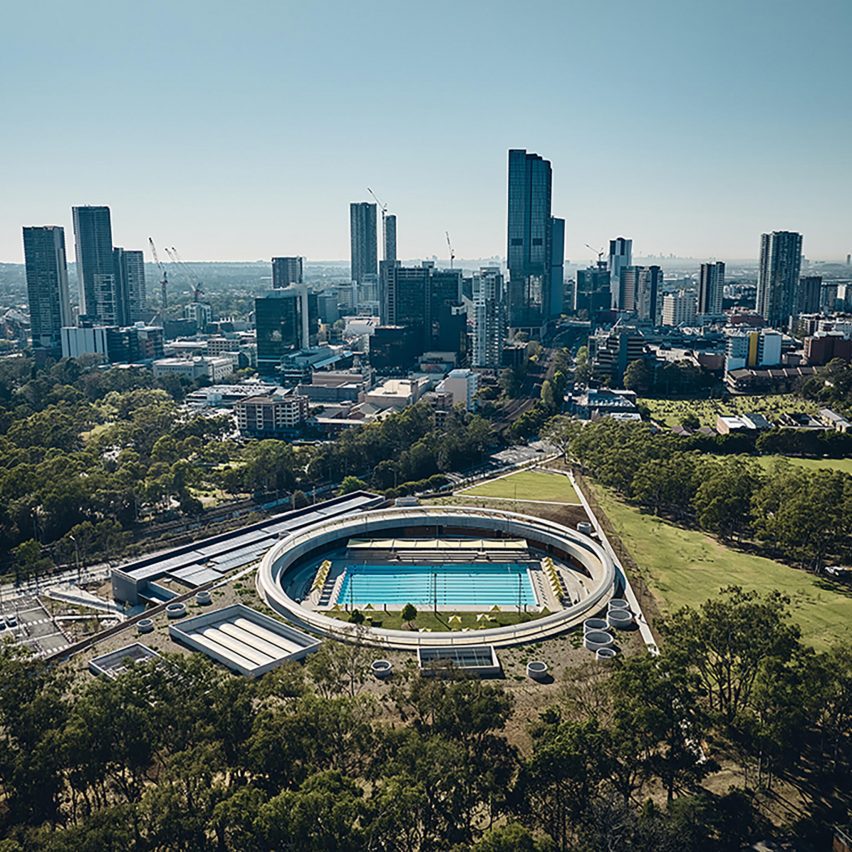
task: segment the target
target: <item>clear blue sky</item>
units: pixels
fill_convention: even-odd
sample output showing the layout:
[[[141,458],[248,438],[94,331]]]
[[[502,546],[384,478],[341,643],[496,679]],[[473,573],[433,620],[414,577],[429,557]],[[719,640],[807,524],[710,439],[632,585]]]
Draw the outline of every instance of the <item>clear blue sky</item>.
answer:
[[[254,259],[301,253],[314,260],[348,258],[348,202],[365,199],[370,185],[399,217],[399,252],[405,258],[446,254],[445,230],[450,230],[458,257],[505,255],[506,150],[521,146],[550,158],[554,168],[554,213],[567,219],[567,255],[585,263],[594,247],[619,234],[633,237],[635,252],[728,257],[756,257],[761,230],[801,230],[808,258],[843,258],[852,245],[852,0],[610,0],[606,2],[388,1],[76,0],[11,0],[4,4],[0,67],[3,131],[0,137],[0,261],[22,260],[21,225],[64,224],[70,241],[71,204],[110,204],[116,244],[145,249],[149,235],[190,259]]]

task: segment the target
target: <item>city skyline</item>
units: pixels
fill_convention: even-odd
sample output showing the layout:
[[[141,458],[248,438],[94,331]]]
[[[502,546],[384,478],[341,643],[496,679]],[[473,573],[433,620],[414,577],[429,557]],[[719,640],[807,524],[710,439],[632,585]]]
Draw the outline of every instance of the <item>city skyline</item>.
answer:
[[[248,14],[204,15],[199,3],[136,9],[119,5],[107,19],[86,5],[74,10],[56,4],[52,15],[17,5],[10,13],[10,30],[39,32],[40,52],[17,40],[0,56],[0,70],[19,84],[4,91],[5,114],[16,131],[4,139],[7,203],[0,211],[0,261],[22,262],[22,225],[70,225],[69,208],[87,203],[108,205],[114,214],[116,245],[142,245],[150,234],[191,260],[253,260],[282,254],[337,261],[348,257],[348,204],[369,199],[369,185],[401,220],[399,258],[445,256],[445,231],[450,231],[458,258],[487,258],[504,254],[506,150],[523,146],[553,163],[553,209],[566,214],[566,257],[583,265],[617,233],[632,237],[637,256],[668,254],[698,258],[757,259],[760,233],[789,229],[805,235],[805,256],[841,261],[852,248],[846,199],[852,186],[852,157],[845,142],[852,127],[844,44],[852,19],[850,4],[825,0],[809,8],[767,2],[719,4],[686,10],[672,2],[641,9],[625,2],[601,9],[573,4],[547,4],[548,28],[535,16],[515,22],[508,5],[471,3],[460,9],[438,6],[368,16],[341,4],[330,17],[324,9],[252,5]],[[98,85],[105,102],[132,103],[134,110],[104,112],[65,98],[53,79],[56,65],[68,68],[82,87]],[[531,60],[479,66],[468,62],[470,44],[482,39],[513,45],[513,55]],[[441,48],[441,64],[409,55],[410,33]],[[650,39],[663,50],[653,62],[636,63],[630,46]],[[106,50],[94,56],[75,47],[88,32],[101,33]],[[133,33],[137,50],[127,51],[106,32],[113,27]],[[489,134],[447,134],[447,122],[489,127]],[[285,60],[272,47],[283,28],[292,36]],[[692,55],[716,56],[724,47],[726,62],[687,62]],[[364,58],[363,44],[383,44],[381,58]],[[507,101],[514,103],[511,122],[496,123]],[[820,47],[777,52],[778,42]],[[394,134],[387,133],[387,103],[394,104]],[[363,73],[354,92],[350,75],[354,62]],[[137,115],[147,116],[148,132],[139,132]],[[288,110],[269,109],[285,99]],[[294,116],[304,130],[292,133]]]

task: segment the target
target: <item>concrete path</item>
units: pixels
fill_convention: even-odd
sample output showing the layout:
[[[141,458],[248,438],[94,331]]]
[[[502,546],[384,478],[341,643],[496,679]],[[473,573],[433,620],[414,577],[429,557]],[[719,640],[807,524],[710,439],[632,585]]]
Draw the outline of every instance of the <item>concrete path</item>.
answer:
[[[599,540],[615,564],[616,570],[620,576],[625,590],[624,595],[633,612],[643,640],[649,652],[655,656],[659,654],[659,650],[647,620],[620,561],[609,541],[602,526],[593,511],[581,489],[576,482],[572,473],[565,472],[581,501],[597,533]]]

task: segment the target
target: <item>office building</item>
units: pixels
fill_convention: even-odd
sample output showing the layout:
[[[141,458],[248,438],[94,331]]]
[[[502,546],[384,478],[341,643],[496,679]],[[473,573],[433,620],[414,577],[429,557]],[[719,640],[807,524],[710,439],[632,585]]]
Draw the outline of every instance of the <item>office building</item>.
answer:
[[[85,327],[66,326],[61,329],[61,350],[63,358],[77,358],[87,355],[99,355],[104,362],[109,362],[109,344],[108,333],[112,328],[100,325],[90,325]]]
[[[632,265],[632,239],[619,237],[609,242],[609,262],[610,284],[612,299],[612,309],[617,310],[625,310],[620,301],[621,295],[621,270]]]
[[[564,300],[565,292],[564,269],[565,247],[565,219],[552,217],[551,222],[552,245],[551,252],[551,287],[549,313],[549,319],[558,319],[565,310]]]
[[[694,324],[696,317],[696,300],[693,293],[682,291],[665,294],[662,301],[662,325],[675,327]]]
[[[451,395],[453,405],[462,405],[466,411],[473,411],[476,406],[475,399],[479,384],[479,374],[469,369],[453,369],[448,374],[436,387],[437,394],[446,393]]]
[[[397,215],[389,214],[384,216],[383,221],[384,235],[383,233],[384,250],[383,259],[387,262],[393,264],[397,261]]]
[[[351,280],[360,285],[371,283],[375,284],[377,280],[378,267],[377,258],[377,205],[368,202],[350,203]]]
[[[23,228],[23,237],[27,290],[30,315],[32,345],[34,349],[46,349],[57,353],[61,347],[61,329],[72,324],[72,318],[69,295],[64,229],[59,226],[34,226]]]
[[[258,366],[262,369],[273,369],[280,364],[286,354],[315,345],[318,331],[317,297],[302,286],[275,290],[255,300],[255,316],[258,356]]]
[[[416,354],[428,351],[442,351],[463,352],[465,348],[466,332],[466,321],[460,301],[461,285],[461,270],[437,269],[430,260],[417,267],[388,267],[388,319],[390,325],[403,325],[412,329],[419,348]]]
[[[117,288],[113,251],[110,212],[107,206],[80,206],[72,208],[75,239],[75,254],[80,297],[80,314],[104,325],[120,325],[124,310]]]
[[[659,325],[661,318],[661,298],[663,279],[662,269],[658,266],[627,266],[620,270],[619,302],[621,311],[635,314],[637,319]]]
[[[278,437],[291,435],[298,430],[307,418],[309,413],[309,401],[307,397],[291,390],[267,395],[252,396],[238,401],[234,407],[239,431],[244,435],[254,437]]]
[[[642,333],[635,327],[617,325],[610,330],[600,330],[588,338],[589,358],[593,375],[599,379],[609,379],[616,385],[621,384],[628,364],[644,357],[645,339]]]
[[[294,285],[299,285],[303,284],[303,257],[273,257],[271,261],[272,265],[272,283],[273,289],[282,289]]]
[[[507,238],[508,292],[508,321],[511,328],[527,330],[534,335],[539,335],[551,317],[551,307],[553,252],[553,220],[551,214],[552,172],[550,162],[525,150],[513,149],[508,154],[508,230]]]
[[[697,314],[703,317],[723,317],[723,294],[725,282],[725,262],[720,262],[702,263],[700,269]]]
[[[578,269],[573,301],[573,311],[577,314],[585,313],[588,319],[593,321],[601,315],[610,311],[612,302],[610,273],[606,261],[600,259],[595,266],[591,266],[585,269]]]
[[[832,332],[819,332],[813,336],[806,337],[803,342],[805,360],[809,366],[821,366],[836,358],[839,358],[848,362],[852,360],[852,340],[839,331]]]
[[[382,325],[376,327],[373,334],[369,339],[369,360],[372,367],[379,371],[403,371],[411,367],[417,355],[421,341],[416,335],[416,330],[402,325]]]
[[[799,281],[795,311],[795,315],[819,313],[821,306],[822,276],[813,276],[802,276]]]
[[[800,274],[802,250],[802,236],[796,232],[776,231],[761,236],[761,245],[757,292],[757,311],[771,326],[779,328],[786,327],[796,308],[796,296]]]
[[[472,364],[476,367],[494,369],[499,369],[503,344],[506,338],[508,329],[507,323],[505,289],[504,279],[499,267],[483,267],[473,278],[472,284],[473,306],[473,343]]]
[[[138,250],[128,250],[115,246],[113,253],[116,288],[117,320],[118,324],[124,326],[137,322],[143,322],[150,319],[147,309],[146,285],[143,252]]]
[[[773,367],[781,364],[782,338],[781,332],[768,330],[758,331],[736,331],[726,332],[726,355],[725,368],[727,372],[745,368]]]
[[[152,365],[154,378],[174,376],[192,381],[203,379],[212,383],[219,382],[234,372],[233,359],[226,357],[197,356],[190,358],[173,357],[155,360]]]

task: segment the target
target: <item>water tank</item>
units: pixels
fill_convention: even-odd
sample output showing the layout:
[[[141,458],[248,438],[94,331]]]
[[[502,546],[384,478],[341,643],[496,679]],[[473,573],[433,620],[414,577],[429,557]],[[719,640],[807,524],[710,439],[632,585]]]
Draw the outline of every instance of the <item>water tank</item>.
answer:
[[[166,609],[167,618],[174,619],[179,618],[187,614],[186,605],[182,602],[173,603],[167,604]]]
[[[137,624],[137,632],[140,634],[146,634],[152,632],[154,628],[154,621],[150,618],[142,618]]]
[[[586,535],[591,535],[593,531],[593,527],[591,523],[587,521],[582,521],[577,523],[576,527],[579,532]]]
[[[541,682],[548,678],[548,667],[546,663],[542,661],[530,661],[527,663],[526,670],[527,676],[533,680]]]
[[[583,625],[584,634],[585,634],[593,630],[608,630],[609,625],[606,619],[602,618],[591,618],[584,620]]]
[[[384,659],[376,659],[371,664],[371,673],[378,679],[386,679],[392,675],[393,665],[391,661]]]
[[[212,598],[211,594],[209,590],[199,590],[195,596],[196,603],[200,605],[208,605],[212,602]]]
[[[591,630],[585,634],[583,642],[585,647],[590,650],[595,651],[602,648],[608,648],[613,645],[614,641],[613,636],[609,633],[605,631]]]
[[[629,627],[633,624],[633,618],[632,614],[629,610],[621,609],[610,609],[607,615],[608,626],[619,629],[625,629]]]
[[[595,656],[596,662],[607,662],[611,660],[615,657],[617,652],[614,648],[603,647],[597,649],[595,652]]]
[[[622,598],[611,598],[608,604],[608,609],[611,610],[616,609],[629,610],[630,608],[629,604],[627,600]]]

